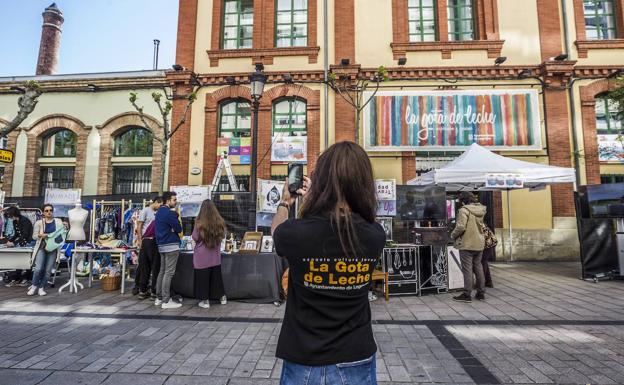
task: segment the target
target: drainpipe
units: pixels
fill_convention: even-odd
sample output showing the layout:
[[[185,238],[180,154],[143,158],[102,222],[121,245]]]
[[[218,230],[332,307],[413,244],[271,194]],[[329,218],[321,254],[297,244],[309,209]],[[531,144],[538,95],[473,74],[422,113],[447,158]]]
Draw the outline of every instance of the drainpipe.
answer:
[[[329,88],[328,84],[329,60],[329,47],[328,40],[329,42],[328,25],[328,0],[324,0],[324,43],[323,41],[324,49],[324,118],[324,149],[327,149],[329,145],[329,104]]]
[[[576,177],[575,192],[576,190],[576,186],[581,186],[580,173],[580,158],[577,134],[578,129],[576,115],[576,109],[574,89],[574,84],[577,78],[573,78],[568,86],[568,91],[570,103],[570,113],[572,132],[573,153],[574,165]],[[561,0],[563,23],[563,28],[565,52],[570,60],[571,51],[571,43],[569,37],[567,10],[567,0]]]

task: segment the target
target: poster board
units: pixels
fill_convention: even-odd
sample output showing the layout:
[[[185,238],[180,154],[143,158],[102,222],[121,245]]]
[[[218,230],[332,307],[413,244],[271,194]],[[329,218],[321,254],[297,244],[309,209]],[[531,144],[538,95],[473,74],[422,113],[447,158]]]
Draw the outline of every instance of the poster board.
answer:
[[[180,206],[181,217],[196,217],[199,213],[200,208],[203,201],[211,198],[211,191],[210,186],[172,186],[170,191],[176,192],[178,201]]]
[[[257,210],[258,212],[267,213],[276,213],[278,205],[282,198],[282,193],[284,188],[285,182],[283,181],[268,180],[258,179]]]
[[[380,217],[396,216],[396,201],[397,197],[396,190],[396,179],[376,179],[375,182],[376,200],[377,198],[378,207],[376,215]]]
[[[271,150],[271,162],[280,162],[287,163],[296,162],[303,163],[307,162],[307,136],[278,136],[274,138]]]
[[[68,211],[75,207],[76,202],[81,200],[81,189],[64,189],[48,188],[45,190],[44,201],[45,204],[50,204],[54,206],[54,215],[57,217],[68,217]]]
[[[228,158],[231,164],[244,165],[249,165],[251,162],[251,137],[242,137],[240,138],[218,138],[217,145],[217,163],[224,151],[228,154]]]
[[[451,246],[447,246],[448,270],[448,289],[451,290],[459,289],[463,289],[464,285],[464,281],[463,276],[461,269],[461,261],[459,251],[455,247]]]

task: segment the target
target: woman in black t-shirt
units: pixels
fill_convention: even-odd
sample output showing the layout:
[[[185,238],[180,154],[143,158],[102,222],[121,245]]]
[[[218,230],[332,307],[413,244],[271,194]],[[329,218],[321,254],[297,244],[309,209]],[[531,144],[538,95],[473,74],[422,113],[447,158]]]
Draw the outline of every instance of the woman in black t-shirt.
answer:
[[[351,142],[340,142],[330,147],[319,157],[312,180],[306,177],[303,188],[296,193],[304,197],[299,219],[287,219],[289,209],[296,199],[289,195],[287,183],[272,226],[275,247],[278,254],[287,258],[289,263],[288,294],[283,324],[278,342],[276,356],[284,360],[281,381],[282,385],[300,384],[306,378],[309,385],[325,383],[340,384],[346,383],[363,385],[376,384],[375,354],[376,346],[372,331],[368,291],[374,266],[385,244],[384,229],[375,221],[376,201],[372,167],[366,152],[358,145]]]

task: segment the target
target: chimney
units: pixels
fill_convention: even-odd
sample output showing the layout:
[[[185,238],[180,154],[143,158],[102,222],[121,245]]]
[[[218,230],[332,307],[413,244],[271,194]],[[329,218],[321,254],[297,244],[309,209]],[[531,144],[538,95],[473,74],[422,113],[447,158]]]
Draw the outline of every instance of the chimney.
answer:
[[[61,27],[64,21],[62,13],[54,2],[48,7],[47,7],[42,15],[43,19],[42,33],[41,38],[38,61],[36,71],[36,75],[50,75],[56,73],[59,56],[61,35]]]

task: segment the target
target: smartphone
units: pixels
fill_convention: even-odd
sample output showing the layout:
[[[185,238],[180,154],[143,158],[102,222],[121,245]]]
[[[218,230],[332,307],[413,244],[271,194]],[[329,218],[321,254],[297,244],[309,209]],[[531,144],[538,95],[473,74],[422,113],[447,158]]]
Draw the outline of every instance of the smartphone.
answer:
[[[291,194],[296,194],[297,190],[303,187],[303,164],[297,163],[288,163],[288,189]]]

